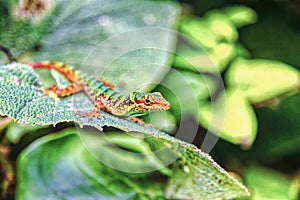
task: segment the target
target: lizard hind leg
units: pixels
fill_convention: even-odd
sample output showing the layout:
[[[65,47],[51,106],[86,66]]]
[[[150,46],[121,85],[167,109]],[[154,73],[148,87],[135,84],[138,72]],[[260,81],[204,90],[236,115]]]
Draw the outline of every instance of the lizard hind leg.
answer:
[[[67,96],[83,91],[83,86],[75,83],[71,83],[71,84],[63,88],[62,88],[56,84],[53,85],[49,87],[45,90],[45,94],[48,96],[62,97]]]

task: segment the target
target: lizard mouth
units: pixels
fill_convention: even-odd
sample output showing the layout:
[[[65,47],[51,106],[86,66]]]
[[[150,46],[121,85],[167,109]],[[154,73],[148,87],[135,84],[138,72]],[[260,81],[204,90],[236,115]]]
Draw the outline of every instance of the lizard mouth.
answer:
[[[161,102],[158,104],[152,105],[150,109],[148,110],[151,111],[159,111],[166,110],[170,109],[170,103],[166,101],[167,102],[161,103]]]
[[[169,102],[165,102],[167,103],[163,103],[165,104],[163,105],[166,110],[170,109],[171,106]]]
[[[170,109],[170,105],[171,106],[169,102],[164,99],[163,101],[159,100],[161,101],[156,101],[155,104],[151,105],[153,106],[153,110],[166,110]]]
[[[164,102],[166,103],[160,103],[158,107],[158,110],[166,110],[170,109],[170,103],[168,102]]]

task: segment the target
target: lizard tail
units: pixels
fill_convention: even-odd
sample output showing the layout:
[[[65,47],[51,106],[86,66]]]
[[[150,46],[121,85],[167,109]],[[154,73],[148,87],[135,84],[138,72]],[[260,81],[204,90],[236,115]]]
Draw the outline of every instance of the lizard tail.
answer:
[[[61,73],[63,75],[72,83],[76,82],[78,79],[78,74],[76,70],[71,67],[60,62],[45,61],[42,61],[40,62],[31,63],[29,64],[32,68],[37,69],[54,69]]]

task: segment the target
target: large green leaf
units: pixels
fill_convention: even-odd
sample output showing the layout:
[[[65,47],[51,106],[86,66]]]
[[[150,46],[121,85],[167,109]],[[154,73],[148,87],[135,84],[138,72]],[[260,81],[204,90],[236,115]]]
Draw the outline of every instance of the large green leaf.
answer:
[[[84,199],[92,197],[96,198],[129,199],[153,199],[158,198],[163,199],[167,198],[170,199],[217,199],[224,198],[229,199],[235,197],[246,195],[247,193],[244,187],[230,176],[222,169],[207,155],[198,150],[193,146],[173,139],[169,140],[165,138],[157,138],[149,137],[145,139],[146,143],[143,140],[136,138],[122,140],[115,135],[89,135],[85,132],[81,142],[75,131],[77,130],[67,130],[59,134],[44,137],[36,141],[23,151],[18,162],[18,177],[19,179],[17,192],[19,199],[57,198],[76,199]],[[145,154],[149,149],[149,145],[159,158],[170,159],[167,157],[173,153],[183,152],[182,156],[176,161],[175,168],[172,174],[166,173],[170,175],[168,187],[166,184],[166,180],[163,176],[153,172],[140,174],[134,174],[122,172],[103,165],[108,160],[112,163],[125,167],[132,167],[136,164],[145,167],[150,167],[159,164],[159,160],[153,159]],[[160,154],[156,148],[166,146],[168,150],[163,153],[172,153],[166,155]],[[136,152],[144,153],[134,157],[132,152],[124,153],[123,148]],[[122,147],[122,149],[118,151],[112,144]],[[85,148],[82,144],[82,141],[90,147]],[[156,179],[160,179],[165,181],[159,183]],[[101,157],[97,156],[102,153]],[[161,160],[163,164],[165,160]]]
[[[93,157],[88,152],[81,143],[80,139],[76,133],[76,129],[70,129],[64,131],[57,135],[47,136],[36,141],[25,150],[19,158],[18,165],[18,180],[17,199],[87,199],[91,198],[96,199],[138,199],[157,198],[163,194],[162,190],[162,185],[151,178],[151,182],[149,182],[149,174],[142,174],[130,177],[130,174],[123,173],[108,167],[104,165]],[[150,186],[155,184],[161,187],[155,187],[155,193],[151,193]],[[105,146],[105,142],[97,140],[98,143]],[[110,157],[113,159],[118,159],[118,157]],[[108,156],[115,155],[111,152]],[[155,178],[155,172],[151,175]]]
[[[251,105],[245,97],[242,91],[238,90],[229,90],[220,95],[217,101],[212,103],[201,105],[200,114],[200,121],[206,128],[222,138],[235,144],[239,144],[245,148],[249,148],[255,140],[257,128],[257,120],[253,109]]]
[[[299,87],[300,73],[298,70],[284,63],[277,61],[258,59],[248,60],[240,58],[235,61],[230,68],[226,75],[226,81],[229,86],[238,88],[245,93],[245,94],[252,103],[255,103],[266,100],[291,91],[295,90]]]
[[[115,84],[124,92],[129,92],[144,84],[152,83],[156,83],[162,79],[169,69],[166,65],[169,59],[169,53],[174,49],[176,37],[176,33],[171,31],[174,27],[179,11],[178,5],[174,2],[129,0],[120,2],[116,0],[111,1],[97,0],[85,1],[75,0],[55,0],[48,6],[47,15],[37,21],[32,17],[16,17],[16,7],[22,7],[22,0],[17,5],[15,1],[11,0],[3,3],[4,7],[1,16],[6,23],[2,24],[1,31],[0,43],[8,47],[13,53],[18,58],[28,62],[34,60],[49,60],[60,61],[71,65],[101,77]],[[147,85],[147,88],[154,87]],[[46,4],[50,2],[43,2]]]

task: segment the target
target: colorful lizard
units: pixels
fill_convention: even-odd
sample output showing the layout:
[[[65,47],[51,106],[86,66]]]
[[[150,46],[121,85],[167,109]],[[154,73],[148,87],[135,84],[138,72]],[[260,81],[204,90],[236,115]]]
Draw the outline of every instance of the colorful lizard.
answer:
[[[84,91],[94,103],[94,108],[92,112],[86,112],[81,116],[87,116],[94,117],[103,116],[98,112],[102,110],[117,116],[133,116],[145,114],[152,111],[166,110],[170,108],[170,104],[159,92],[149,93],[147,94],[139,92],[134,92],[129,95],[125,95],[121,94],[114,90],[114,86],[107,82],[96,78],[90,75],[80,72],[71,67],[59,62],[41,61],[43,62],[37,62],[30,64],[34,69],[45,68],[51,69],[55,69],[63,75],[70,81],[70,85],[62,88],[55,84],[44,91],[48,95],[54,94],[59,97],[67,96],[79,92]],[[139,123],[143,123],[140,119],[133,117],[133,120]]]

